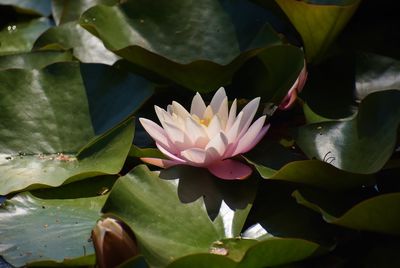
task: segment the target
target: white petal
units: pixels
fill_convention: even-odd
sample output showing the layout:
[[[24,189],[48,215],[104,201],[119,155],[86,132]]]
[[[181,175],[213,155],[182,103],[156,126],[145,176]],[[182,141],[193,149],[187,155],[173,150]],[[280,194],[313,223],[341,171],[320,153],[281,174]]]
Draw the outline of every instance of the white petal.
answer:
[[[155,105],[154,108],[157,116],[162,126],[165,127],[164,122],[168,122],[169,123],[174,124],[174,121],[169,113],[163,109]]]
[[[225,97],[222,102],[218,111],[217,110],[217,114],[220,119],[222,129],[225,129],[228,119],[228,101],[227,97]]]
[[[201,125],[192,118],[188,117],[187,119],[186,117],[186,125],[185,123],[186,128],[186,132],[188,136],[192,141],[195,147],[202,148],[204,148],[210,140],[203,126]]]
[[[173,146],[166,133],[165,130],[158,125],[152,121],[144,118],[139,118],[139,120],[142,125],[147,132],[155,141],[171,151],[175,152],[176,150],[175,146]]]
[[[225,91],[223,87],[220,87],[214,95],[211,101],[210,105],[213,110],[213,112],[214,114],[218,112],[220,110],[220,106],[222,105],[224,99],[227,98]]]
[[[204,116],[203,115],[206,109],[206,105],[205,105],[204,101],[199,93],[196,93],[192,100],[190,113],[193,115],[194,114],[200,118]]]
[[[193,145],[191,141],[184,131],[183,132],[180,128],[175,125],[165,122],[165,126],[164,129],[168,137],[171,141],[173,143],[181,150],[192,147]]]
[[[220,120],[219,120],[218,116],[214,115],[209,124],[207,128],[207,133],[209,138],[211,139],[216,136],[216,135],[222,131],[221,126]]]
[[[226,133],[226,135],[228,139],[228,143],[236,143],[238,136],[239,133],[241,129],[240,128],[243,115],[243,112],[241,111],[236,118],[235,121],[232,126]]]
[[[260,101],[260,97],[257,97],[251,101],[242,109],[243,115],[240,126],[240,132],[238,136],[239,137],[240,137],[246,132],[252,121],[257,111]]]
[[[235,150],[232,155],[236,155],[242,153],[244,153],[248,148],[249,150],[249,145],[253,143],[254,140],[257,136],[261,130],[265,122],[266,118],[266,116],[261,116],[263,117],[258,118],[250,127],[248,130],[238,142],[236,147]]]
[[[228,144],[228,142],[227,138],[222,132],[217,135],[207,144],[206,149],[207,150],[214,147],[220,157],[222,157],[224,154]]]
[[[205,111],[204,112],[204,113],[200,119],[211,119],[214,115],[214,113],[211,107],[212,106],[207,106]]]
[[[178,117],[185,118],[191,115],[189,113],[182,105],[175,101],[173,101],[172,104],[172,109],[173,113],[175,113]]]
[[[235,99],[232,104],[230,109],[227,123],[225,129],[225,131],[228,131],[232,126],[236,118],[237,106],[237,100]]]
[[[201,166],[205,164],[205,162],[207,154],[205,150],[204,149],[196,148],[191,148],[181,152],[181,156],[191,164],[195,166]]]

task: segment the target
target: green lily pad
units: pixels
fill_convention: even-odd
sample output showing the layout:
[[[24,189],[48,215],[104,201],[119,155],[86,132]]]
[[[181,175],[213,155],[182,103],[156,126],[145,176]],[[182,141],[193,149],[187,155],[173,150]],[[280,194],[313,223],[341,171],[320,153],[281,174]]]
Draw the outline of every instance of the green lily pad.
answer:
[[[370,94],[364,99],[359,108],[358,114],[353,118],[346,120],[323,122],[306,125],[299,128],[296,137],[296,142],[309,158],[316,158],[320,160],[325,160],[329,159],[329,163],[338,168],[350,172],[355,173],[370,174],[378,171],[382,168],[393,153],[397,137],[397,130],[400,119],[400,92],[395,90],[390,90]]]
[[[374,92],[395,89],[400,90],[400,61],[387,57],[377,55],[373,54],[359,54],[357,58],[356,81],[356,88],[355,93],[357,102],[363,99],[369,94]]]
[[[30,14],[39,15],[47,17],[51,14],[51,0],[0,0],[0,5],[8,5],[12,6],[18,11],[21,13],[25,13]]]
[[[94,254],[94,249],[90,239],[91,231],[97,220],[100,214],[100,210],[106,198],[105,196],[77,199],[48,200],[35,198],[28,193],[23,193],[7,201],[0,209],[0,233],[2,238],[0,242],[0,254],[6,261],[15,266],[21,266],[40,261],[52,261],[58,263],[67,262],[71,262],[77,265],[93,265],[95,261]]]
[[[114,0],[77,0],[73,1],[53,0],[52,3],[52,14],[57,25],[63,24],[69,22],[78,20],[82,13],[91,7],[99,4],[110,5],[114,5],[120,1]]]
[[[263,178],[268,179],[289,181],[308,185],[323,189],[336,191],[345,190],[362,186],[371,185],[374,181],[374,177],[370,175],[355,174],[341,170],[325,162],[321,161],[313,160],[297,161],[289,163],[277,171],[255,163],[249,160],[250,163],[254,164],[257,170]]]
[[[62,49],[66,50],[73,49],[73,55],[82,62],[91,63],[102,63],[110,65],[117,61],[118,56],[106,49],[101,41],[96,37],[89,33],[78,24],[73,21],[49,29],[40,36],[37,39],[34,45],[34,49],[39,50],[58,50]]]
[[[49,19],[41,17],[41,18],[32,20],[28,22],[19,23],[11,24],[3,28],[0,32],[0,55],[27,52],[31,50],[36,39],[46,30],[51,27],[51,23]]]
[[[80,19],[81,25],[102,40],[107,48],[129,61],[145,73],[149,73],[173,82],[184,87],[202,92],[209,92],[230,83],[234,73],[249,58],[262,53],[270,55],[275,53],[264,49],[271,46],[283,44],[268,24],[266,11],[247,1],[223,1],[209,0],[195,1],[189,5],[186,1],[178,0],[151,4],[141,0],[128,0],[122,4],[112,7],[100,5],[94,7],[85,12]],[[291,64],[287,65],[284,73],[289,76],[288,80],[299,73],[303,62],[302,50],[298,49],[298,57],[293,57]],[[280,59],[285,59],[285,48],[289,51],[296,49],[290,46],[284,46],[283,51],[275,56]],[[274,69],[274,65],[266,68]]]
[[[276,1],[288,17],[301,36],[305,47],[306,57],[308,62],[317,61],[321,59],[331,44],[346,25],[358,7],[361,1],[360,0],[344,1],[335,1],[338,3],[326,5],[324,4],[319,4],[320,1],[297,1],[276,0]]]
[[[400,193],[395,193],[385,194],[370,198],[363,201],[354,206],[344,213],[338,216],[334,215],[314,201],[310,201],[306,197],[302,195],[301,191],[296,191],[293,195],[299,203],[304,205],[322,214],[323,217],[327,222],[345,227],[354,229],[378,232],[389,234],[400,235]]]
[[[89,96],[96,96],[98,101],[115,96],[111,94],[95,94],[94,89],[86,89],[81,74],[81,69],[79,63],[56,63],[40,70],[25,70],[11,69],[0,72],[0,106],[2,110],[0,124],[0,195],[25,189],[40,188],[46,186],[58,186],[64,183],[101,174],[115,174],[120,171],[128,154],[131,143],[133,139],[134,127],[133,120],[129,119],[115,127],[115,118],[125,118],[135,111],[152,92],[143,79],[125,73],[124,87],[109,87],[110,91],[117,96],[113,103],[103,104],[103,108],[113,112],[100,113],[93,107],[88,107],[92,101]],[[112,68],[102,65],[102,72],[107,75],[113,74]],[[114,108],[119,105],[126,105],[123,110]],[[102,136],[95,138],[96,133],[100,133],[106,131]],[[103,116],[101,124],[98,124],[98,116]],[[35,99],[35,105],[30,101]]]
[[[266,231],[262,233],[255,231],[255,227],[241,234],[250,206],[236,203],[244,198],[237,196],[232,189],[242,189],[242,192],[248,192],[243,181],[220,182],[227,184],[226,189],[222,186],[212,185],[205,173],[199,175],[202,171],[198,169],[165,171],[170,174],[161,174],[161,178],[154,172],[149,171],[146,166],[138,166],[128,174],[117,181],[111,192],[103,210],[106,215],[113,215],[124,221],[134,232],[144,257],[152,266],[184,267],[190,263],[197,267],[203,267],[207,264],[213,266],[224,264],[234,268],[239,263],[239,267],[261,267],[286,263],[303,259],[312,255],[319,246],[315,243],[299,239],[280,239],[265,235]],[[213,221],[210,219],[201,196],[204,196],[204,201],[211,197],[213,192],[215,197],[218,193],[224,198],[220,204],[218,214]],[[200,180],[196,185],[194,181],[202,178],[209,182],[203,184]],[[171,179],[178,174],[182,176],[178,179]],[[272,258],[259,258],[265,254]],[[184,175],[191,172],[192,178]]]
[[[17,68],[20,69],[40,69],[46,66],[57,62],[68,61],[72,61],[73,58],[70,52],[42,51],[44,52],[33,52],[2,56],[0,56],[0,70]]]

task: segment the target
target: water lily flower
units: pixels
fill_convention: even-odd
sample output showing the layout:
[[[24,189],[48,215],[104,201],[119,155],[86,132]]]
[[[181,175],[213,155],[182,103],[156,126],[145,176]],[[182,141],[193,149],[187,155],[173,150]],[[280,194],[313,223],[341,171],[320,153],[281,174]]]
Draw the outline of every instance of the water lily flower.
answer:
[[[308,73],[306,67],[306,62],[304,62],[304,66],[295,82],[294,83],[281,103],[279,106],[279,109],[284,110],[291,108],[294,104],[298,94],[299,93],[301,92],[304,86],[307,79]]]
[[[245,164],[230,158],[249,151],[261,140],[270,126],[264,126],[266,116],[262,116],[252,123],[260,102],[260,97],[251,100],[237,115],[237,100],[234,100],[229,110],[227,97],[224,88],[221,87],[215,94],[207,107],[199,93],[194,96],[189,113],[181,104],[174,101],[165,110],[155,105],[155,110],[161,125],[160,126],[152,121],[144,118],[139,119],[144,128],[155,141],[157,148],[169,159],[147,158],[141,158],[144,162],[165,168],[177,165],[188,165],[206,168],[213,174],[222,179],[244,179],[252,173],[252,169]]]

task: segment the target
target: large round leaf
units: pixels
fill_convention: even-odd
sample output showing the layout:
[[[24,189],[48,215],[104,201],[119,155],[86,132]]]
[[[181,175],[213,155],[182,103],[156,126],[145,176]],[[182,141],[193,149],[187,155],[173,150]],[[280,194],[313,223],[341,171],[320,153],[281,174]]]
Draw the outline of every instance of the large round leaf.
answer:
[[[282,43],[267,24],[268,14],[264,10],[247,1],[219,1],[215,0],[187,1],[178,0],[153,3],[141,0],[129,0],[118,6],[111,7],[99,5],[90,9],[83,14],[80,20],[81,25],[100,38],[108,48],[134,64],[138,68],[188,88],[199,91],[211,91],[230,82],[235,71],[250,57],[263,52],[268,55],[274,51],[264,51],[263,48]],[[293,72],[297,76],[301,69],[303,60],[302,52],[298,51],[298,57],[293,58],[291,63],[286,65],[289,71],[287,81],[293,83],[295,79]],[[294,48],[287,46],[283,47],[289,51]],[[283,59],[286,54],[278,54]],[[267,66],[272,70],[275,66]]]
[[[138,166],[132,172],[118,180],[112,190],[103,210],[107,215],[111,214],[121,219],[131,227],[137,238],[143,255],[150,264],[156,266],[164,266],[169,263],[171,267],[184,267],[199,261],[198,266],[193,267],[204,267],[201,265],[229,265],[226,267],[263,267],[267,265],[275,265],[287,263],[306,258],[313,254],[319,245],[309,241],[298,239],[287,239],[271,238],[271,235],[265,235],[266,231],[257,232],[254,227],[243,233],[243,237],[240,236],[250,205],[240,204],[247,199],[237,195],[242,188],[242,195],[247,196],[246,181],[214,181],[218,178],[208,178],[207,171],[198,169],[166,171],[170,174],[161,174],[162,179],[154,172],[149,171],[146,166]],[[206,199],[215,197],[222,197],[215,219],[211,220],[206,210]],[[171,179],[178,174],[180,179]],[[201,197],[204,196],[204,202]]]
[[[80,265],[94,265],[94,249],[90,238],[92,229],[99,216],[101,207],[104,203],[106,196],[77,199],[48,200],[35,198],[28,193],[21,193],[5,203],[0,209],[0,233],[1,237],[0,246],[0,255],[8,262],[15,266],[22,266],[28,263],[43,261],[52,261],[58,263],[69,261],[71,264]],[[75,262],[71,263],[71,259],[81,258]]]
[[[69,22],[59,26],[53,27],[42,34],[36,41],[34,45],[34,49],[46,50],[49,49],[73,49],[73,55],[82,62],[102,63],[112,65],[118,58],[118,56],[106,49],[99,39],[89,33],[78,24],[74,22]]]
[[[307,196],[303,196],[301,192],[294,192],[294,196],[299,203],[311,208],[321,213],[323,217],[327,222],[354,229],[386,233],[387,234],[391,234],[400,235],[400,193],[393,193],[380,195],[363,201],[354,206],[341,215],[337,216],[333,214],[323,206],[319,205],[315,200],[311,201],[307,199]]]
[[[118,85],[108,88],[112,93],[105,93],[102,87],[97,88],[103,94],[96,94],[96,90],[89,86],[86,91],[80,68],[78,63],[57,63],[40,70],[23,70],[11,69],[0,72],[0,107],[1,111],[0,130],[0,194],[5,194],[27,188],[38,188],[44,185],[57,186],[65,182],[100,174],[115,174],[120,171],[127,155],[133,138],[134,126],[131,119],[113,128],[116,123],[116,119],[124,118],[131,114],[151,93],[150,85],[144,80],[128,74],[120,73],[120,77],[125,77],[123,88]],[[86,73],[93,67],[104,74],[104,79],[115,73],[111,67],[91,65],[82,65]],[[100,112],[97,107],[88,107],[93,101],[93,96],[98,101],[103,101],[103,108],[108,112]],[[107,131],[103,136],[94,139],[96,133]],[[117,105],[125,106],[124,109],[116,109]],[[116,102],[105,102],[111,98]]]
[[[320,60],[331,44],[347,23],[357,8],[361,1],[357,0],[348,1],[331,5],[327,5],[316,3],[318,1],[312,1],[315,3],[307,3],[307,1],[283,0],[278,0],[276,1],[288,17],[302,37],[304,43],[307,60],[310,62],[313,61]]]
[[[351,119],[310,124],[299,128],[297,134],[296,141],[300,148],[305,152],[308,157],[323,160],[329,158],[329,163],[340,169],[355,173],[359,173],[368,174],[376,172],[381,169],[393,153],[397,137],[397,130],[400,118],[400,92],[395,90],[377,92],[369,95],[364,99],[360,106],[357,116]]]
[[[41,19],[36,19],[26,22],[21,23],[11,24],[6,27],[5,26],[1,32],[0,30],[0,55],[5,54],[9,54],[21,52],[27,52],[31,50],[35,41],[38,37],[40,35],[51,26],[50,20],[46,18],[39,18]]]

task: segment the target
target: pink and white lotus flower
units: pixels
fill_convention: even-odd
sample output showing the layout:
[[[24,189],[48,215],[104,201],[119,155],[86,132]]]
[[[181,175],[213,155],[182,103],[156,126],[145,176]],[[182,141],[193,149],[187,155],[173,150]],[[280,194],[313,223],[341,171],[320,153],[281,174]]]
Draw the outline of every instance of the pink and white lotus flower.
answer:
[[[238,155],[249,151],[261,140],[270,126],[264,126],[266,116],[262,116],[252,123],[260,102],[260,97],[251,100],[237,115],[237,100],[234,100],[229,111],[227,95],[222,87],[214,95],[210,104],[206,105],[199,93],[195,95],[192,101],[189,113],[181,104],[174,102],[165,110],[155,105],[155,110],[161,125],[160,126],[152,121],[144,118],[139,119],[144,128],[155,141],[158,148],[168,159],[150,158],[141,158],[144,162],[165,168],[177,165],[187,165],[206,168],[213,174],[222,179],[245,179],[253,172],[249,166],[231,158]]]

